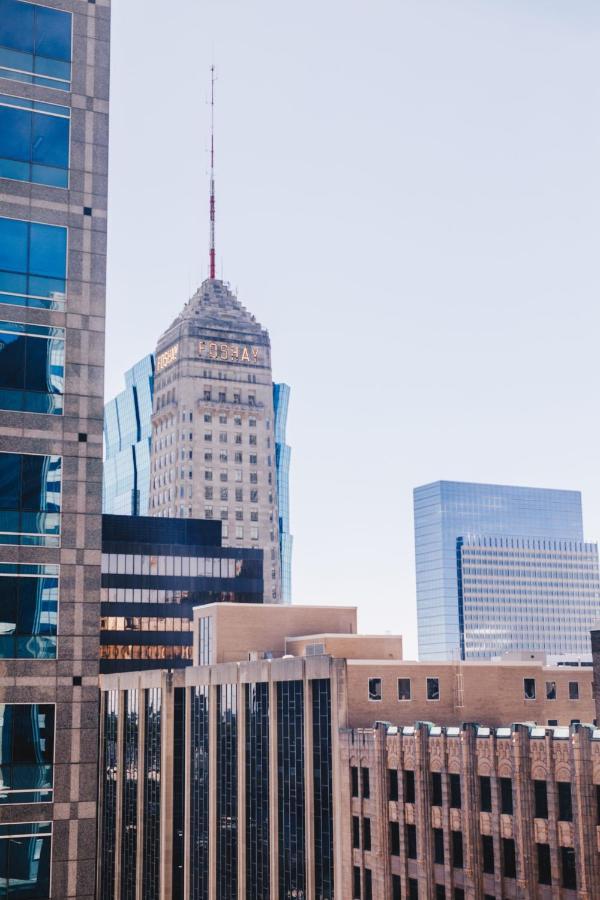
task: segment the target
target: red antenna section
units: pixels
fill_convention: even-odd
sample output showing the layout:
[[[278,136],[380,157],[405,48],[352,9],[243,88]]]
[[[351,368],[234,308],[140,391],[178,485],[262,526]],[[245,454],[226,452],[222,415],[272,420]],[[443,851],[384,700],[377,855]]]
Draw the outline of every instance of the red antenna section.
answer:
[[[216,276],[215,245],[215,188],[214,165],[214,100],[215,68],[213,64],[211,67],[211,148],[210,152],[211,156],[210,167],[210,236],[209,265],[210,279],[214,280]]]

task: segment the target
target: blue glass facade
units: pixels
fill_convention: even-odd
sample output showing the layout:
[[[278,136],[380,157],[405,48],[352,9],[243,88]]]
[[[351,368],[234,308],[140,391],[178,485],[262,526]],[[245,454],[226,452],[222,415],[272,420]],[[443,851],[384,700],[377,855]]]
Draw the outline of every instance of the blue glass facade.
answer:
[[[125,373],[126,389],[105,406],[104,434],[105,452],[103,487],[103,512],[122,515],[147,515],[150,480],[151,415],[152,411],[154,372],[154,358],[150,353]]]
[[[461,612],[459,584],[461,548],[466,540],[473,537],[536,538],[542,541],[584,541],[580,492],[440,481],[417,488],[414,492],[414,511],[419,653],[420,659],[459,659],[469,642]],[[489,646],[488,656],[510,649],[504,645],[493,649]],[[553,650],[549,642],[547,652],[563,652]],[[518,586],[512,585],[510,591],[517,591]],[[515,631],[520,626],[514,621]]]
[[[72,27],[72,15],[68,12],[17,0],[0,0],[0,77],[65,91],[71,90]]]
[[[69,169],[70,111],[69,107],[0,94],[0,177],[62,188],[68,187]]]
[[[0,217],[0,302],[18,306],[63,309],[66,290],[67,266],[67,227],[36,223],[13,218]]]
[[[291,449],[286,442],[286,429],[290,392],[290,388],[286,383],[273,384],[274,409],[275,417],[275,440],[277,491],[279,519],[280,562],[281,570],[281,602],[290,603],[292,598],[292,589],[291,584],[293,537],[290,532],[289,473]]]

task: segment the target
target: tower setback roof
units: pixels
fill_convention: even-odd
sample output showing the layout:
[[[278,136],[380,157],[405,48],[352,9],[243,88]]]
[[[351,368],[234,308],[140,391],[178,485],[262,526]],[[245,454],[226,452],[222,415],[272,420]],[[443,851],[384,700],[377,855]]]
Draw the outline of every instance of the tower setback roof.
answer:
[[[165,333],[192,320],[208,328],[221,329],[227,331],[241,329],[251,334],[263,334],[265,330],[251,313],[240,302],[225,282],[217,279],[206,279],[186,304],[180,314],[171,324]]]

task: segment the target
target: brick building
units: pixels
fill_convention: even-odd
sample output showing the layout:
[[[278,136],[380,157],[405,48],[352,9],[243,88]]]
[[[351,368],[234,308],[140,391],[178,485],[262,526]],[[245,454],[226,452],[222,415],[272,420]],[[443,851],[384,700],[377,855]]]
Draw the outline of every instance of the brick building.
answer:
[[[592,804],[600,773],[592,764],[600,750],[600,732],[569,724],[593,719],[592,670],[547,667],[539,660],[455,665],[404,661],[399,636],[357,636],[355,608],[214,604],[194,609],[193,666],[173,672],[147,671],[102,676],[99,900],[123,900],[140,883],[146,900],[162,897],[225,898],[292,897],[318,900],[402,896],[442,897],[441,888],[478,899],[491,882],[483,875],[477,822],[485,836],[495,836],[493,897],[524,897],[522,882],[538,870],[524,864],[524,822],[532,801],[525,796],[527,761],[546,748],[548,823],[535,821],[535,843],[544,844],[540,866],[549,858],[553,884],[575,877],[580,888],[593,883],[596,857],[582,865],[582,848],[596,841]],[[394,757],[399,796],[412,747],[414,794],[411,811],[387,801],[387,769]],[[572,785],[573,822],[555,828],[557,787],[568,771]],[[457,874],[432,861],[433,846],[448,861],[464,826],[463,869]],[[493,811],[486,817],[475,810],[479,775],[488,777]],[[498,798],[510,777],[514,812],[501,811]],[[456,779],[430,779],[430,768],[462,776],[458,809]],[[512,846],[499,841],[515,840],[515,878],[507,866]],[[411,840],[398,868],[397,840]],[[505,724],[525,720],[539,723],[533,730]],[[459,753],[460,767],[449,769],[450,749]],[[434,780],[438,810],[428,814]],[[422,719],[443,721],[443,725],[414,727]],[[410,859],[415,840],[419,857],[415,867]],[[400,834],[389,822],[412,827]],[[464,821],[455,811],[474,810]],[[395,723],[372,728],[380,719]],[[372,850],[365,850],[365,828]],[[548,730],[547,719],[559,724]]]

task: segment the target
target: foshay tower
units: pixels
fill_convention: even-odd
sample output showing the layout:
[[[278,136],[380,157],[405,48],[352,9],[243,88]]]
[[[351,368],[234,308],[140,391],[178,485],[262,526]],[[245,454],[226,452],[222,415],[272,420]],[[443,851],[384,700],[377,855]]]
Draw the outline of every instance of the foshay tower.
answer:
[[[155,516],[221,519],[224,546],[254,546],[264,550],[265,602],[281,602],[281,589],[275,449],[275,429],[269,332],[259,324],[215,272],[215,218],[214,127],[211,127],[210,225],[209,275],[157,342],[152,431],[150,514]],[[214,114],[214,70],[211,72],[211,110]]]

